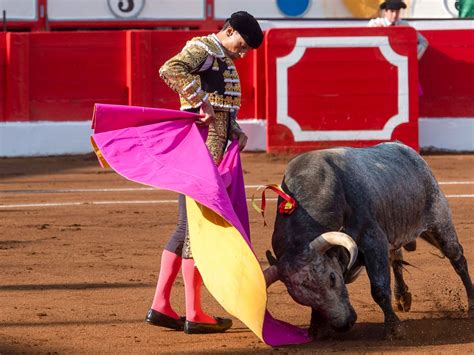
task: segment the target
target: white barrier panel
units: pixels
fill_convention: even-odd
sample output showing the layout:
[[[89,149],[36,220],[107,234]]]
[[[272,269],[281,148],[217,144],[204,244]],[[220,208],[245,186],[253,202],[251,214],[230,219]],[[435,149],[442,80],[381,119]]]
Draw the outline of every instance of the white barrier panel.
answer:
[[[379,4],[382,2],[378,0],[241,0],[237,1],[233,0],[215,0],[215,17],[218,19],[225,19],[232,13],[239,10],[246,10],[258,18],[271,19],[300,18],[364,18],[366,19],[376,17],[379,12]],[[406,0],[407,9],[402,11],[402,17],[414,19],[419,18],[427,19],[432,18],[458,18],[458,13],[455,7],[455,0]]]
[[[320,0],[307,1],[296,0],[286,1],[264,0],[242,0],[238,1],[230,0],[215,0],[215,18],[220,19],[225,19],[232,13],[236,11],[243,10],[247,11],[257,18],[278,19],[282,19],[290,17],[311,18],[339,17],[346,18],[352,16],[346,7],[338,0],[332,0],[328,1]]]
[[[246,119],[244,120],[238,120],[238,124],[248,137],[248,141],[244,150],[247,151],[266,151],[266,120],[260,119]]]
[[[113,20],[172,20],[195,19],[205,19],[205,0],[77,0],[73,1],[57,0],[48,0],[47,5],[48,15],[49,21],[64,21],[73,20],[80,21]]]
[[[262,30],[266,30],[274,28],[340,28],[367,27],[369,20],[365,19],[351,20],[313,20],[301,21],[297,19],[290,19],[288,20],[258,20]],[[440,31],[445,30],[470,30],[474,29],[474,20],[470,19],[434,20],[416,20],[412,19],[407,21],[411,26],[418,30],[436,30]]]
[[[90,121],[81,121],[79,122],[22,122],[0,123],[0,157],[37,156],[72,154],[83,154],[92,152],[89,138],[91,133]],[[421,149],[461,151],[474,151],[474,117],[462,119],[457,118],[453,119],[443,118],[439,119],[419,118],[419,140]],[[248,119],[237,121],[249,138],[245,151],[266,151],[266,121],[261,119]],[[21,140],[22,144],[18,144]]]
[[[92,148],[90,143],[91,127],[91,121],[69,122],[57,122],[40,121],[36,122],[10,122],[0,123],[0,157],[7,157],[30,156],[41,156],[71,154],[82,154],[91,152]]]
[[[420,147],[428,149],[436,150],[465,151],[474,152],[474,118],[469,117],[467,118],[419,118],[419,139]]]
[[[7,21],[29,21],[37,19],[37,0],[0,0],[0,19],[3,15],[4,10],[6,14]]]
[[[92,147],[90,142],[91,128],[91,121],[71,121],[67,122],[37,121],[35,122],[0,122],[0,157],[41,156],[72,154],[83,154],[92,152]],[[264,151],[266,146],[266,124],[265,120],[259,119],[248,119],[246,120],[238,120],[239,125],[249,138],[245,151]]]

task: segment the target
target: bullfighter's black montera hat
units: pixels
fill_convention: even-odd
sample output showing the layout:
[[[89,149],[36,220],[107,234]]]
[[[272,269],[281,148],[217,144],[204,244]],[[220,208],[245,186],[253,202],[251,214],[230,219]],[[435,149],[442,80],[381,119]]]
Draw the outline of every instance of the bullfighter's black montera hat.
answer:
[[[406,5],[403,1],[399,0],[387,0],[380,4],[380,9],[387,10],[387,9],[391,10],[395,10],[406,9],[407,6]]]
[[[245,11],[239,11],[232,14],[231,17],[226,20],[226,22],[229,22],[230,26],[240,33],[240,34],[247,44],[249,46],[255,49],[259,47],[263,40],[263,35],[262,31],[258,22],[252,15]]]

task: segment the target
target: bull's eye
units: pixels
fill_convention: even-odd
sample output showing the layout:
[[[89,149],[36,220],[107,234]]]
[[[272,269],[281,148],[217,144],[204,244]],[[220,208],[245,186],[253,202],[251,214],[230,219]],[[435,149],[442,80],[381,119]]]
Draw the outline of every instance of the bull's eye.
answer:
[[[336,277],[334,273],[332,272],[331,271],[330,278],[330,287],[333,288],[335,286],[336,282]]]

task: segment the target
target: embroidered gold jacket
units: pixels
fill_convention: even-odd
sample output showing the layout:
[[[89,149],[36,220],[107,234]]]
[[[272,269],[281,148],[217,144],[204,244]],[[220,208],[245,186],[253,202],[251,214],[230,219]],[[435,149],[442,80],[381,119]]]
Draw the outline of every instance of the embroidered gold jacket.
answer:
[[[182,110],[199,108],[205,99],[213,106],[215,111],[226,111],[232,113],[231,131],[235,128],[239,128],[235,120],[236,114],[240,107],[241,101],[241,89],[239,77],[232,59],[227,54],[214,33],[203,37],[196,37],[188,41],[180,53],[170,59],[161,67],[159,72],[161,77],[169,87],[179,94]]]
[[[236,116],[241,104],[241,88],[238,74],[235,66],[231,58],[227,56],[215,33],[204,37],[196,37],[188,41],[180,53],[170,59],[161,67],[159,72],[161,77],[169,87],[179,94],[182,110],[197,111],[206,99],[213,107],[216,114],[216,121],[209,126],[208,137],[206,143],[216,164],[222,160],[228,137],[233,133],[241,130],[236,121]]]

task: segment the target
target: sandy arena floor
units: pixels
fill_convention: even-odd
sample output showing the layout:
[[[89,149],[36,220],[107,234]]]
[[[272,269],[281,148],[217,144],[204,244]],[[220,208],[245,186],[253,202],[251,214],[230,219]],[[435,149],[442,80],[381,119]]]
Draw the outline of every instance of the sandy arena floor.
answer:
[[[218,352],[247,353],[251,351],[264,352],[273,351],[235,318],[233,327],[228,333],[213,335],[190,335],[147,325],[144,318],[152,299],[159,269],[161,251],[175,225],[177,209],[174,192],[145,190],[110,171],[100,169],[92,155],[82,156],[46,158],[0,159],[0,353],[21,352],[85,353]],[[403,341],[383,341],[383,314],[371,297],[367,278],[365,274],[349,287],[352,303],[358,315],[358,322],[350,332],[302,346],[279,348],[279,353],[340,352],[399,352],[474,353],[474,320],[466,319],[466,295],[461,282],[447,259],[440,258],[437,250],[421,240],[415,253],[405,253],[407,261],[415,266],[407,269],[405,278],[413,295],[412,311],[399,314],[407,329],[407,336]],[[474,155],[432,155],[425,156],[448,197],[456,227],[474,278]],[[247,185],[279,183],[289,157],[277,157],[260,153],[244,153],[243,160]],[[276,317],[301,326],[308,326],[311,310],[293,303],[282,284],[278,283],[269,289],[269,308]],[[264,253],[270,246],[275,202],[270,202],[267,214],[270,227],[263,227],[261,216],[250,208],[251,229],[255,248],[263,267],[267,265]],[[174,305],[179,312],[184,313],[183,281],[179,276],[173,292]],[[227,315],[205,290],[203,296],[205,308],[213,315]],[[250,197],[255,188],[249,187],[246,191]],[[449,182],[470,182],[462,184],[445,184]]]

